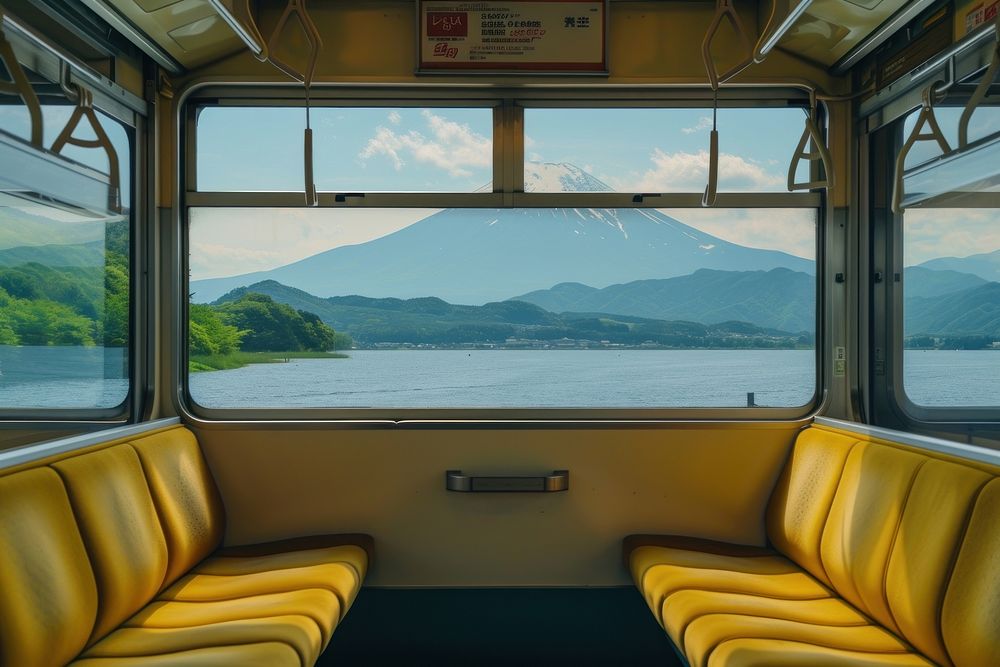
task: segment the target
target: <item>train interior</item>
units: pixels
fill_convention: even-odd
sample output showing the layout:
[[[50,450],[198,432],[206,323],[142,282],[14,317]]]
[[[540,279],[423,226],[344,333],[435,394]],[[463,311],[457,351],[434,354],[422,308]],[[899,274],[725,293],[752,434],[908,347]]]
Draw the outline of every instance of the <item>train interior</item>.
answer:
[[[1000,2],[981,0],[0,0],[0,665],[585,665],[983,667],[1000,664]]]

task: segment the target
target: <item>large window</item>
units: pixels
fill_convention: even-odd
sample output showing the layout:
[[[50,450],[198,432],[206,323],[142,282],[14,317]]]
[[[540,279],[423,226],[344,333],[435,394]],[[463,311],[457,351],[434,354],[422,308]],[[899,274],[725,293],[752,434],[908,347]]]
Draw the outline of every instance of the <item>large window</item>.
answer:
[[[58,156],[30,145],[30,117],[18,98],[7,98],[0,108],[0,141],[5,155],[0,177],[4,185],[0,197],[0,410],[9,415],[56,415],[63,411],[93,415],[121,414],[130,388],[130,278],[132,189],[130,179],[132,160],[129,132],[120,122],[98,112],[98,120],[112,143],[120,165],[121,182],[109,184],[109,161],[103,150],[69,146]],[[66,124],[74,107],[47,103],[43,107],[44,145],[49,147]],[[121,210],[108,210],[109,187],[120,187]],[[83,139],[95,138],[86,122],[81,122],[73,136]],[[91,208],[78,205],[80,201],[96,200],[99,205]]]
[[[705,110],[521,108],[525,136],[504,135],[521,124],[506,122],[512,105],[476,109],[362,105],[312,110],[313,126],[325,118],[328,143],[315,136],[316,180],[321,193],[318,209],[298,206],[302,169],[290,137],[256,134],[256,154],[279,156],[250,163],[226,146],[276,117],[304,122],[300,108],[207,107],[189,115],[196,142],[197,188],[188,189],[188,393],[201,409],[328,408],[393,410],[521,408],[572,409],[769,408],[800,411],[814,400],[818,378],[816,365],[818,195],[782,192],[793,143],[778,128],[803,118],[800,108],[725,109],[725,122],[742,129],[731,138],[720,165],[720,198],[716,208],[699,207],[708,161]],[[493,172],[500,141],[524,147],[523,159]],[[646,147],[621,142],[625,131],[645,133]],[[651,171],[663,180],[641,181]]]

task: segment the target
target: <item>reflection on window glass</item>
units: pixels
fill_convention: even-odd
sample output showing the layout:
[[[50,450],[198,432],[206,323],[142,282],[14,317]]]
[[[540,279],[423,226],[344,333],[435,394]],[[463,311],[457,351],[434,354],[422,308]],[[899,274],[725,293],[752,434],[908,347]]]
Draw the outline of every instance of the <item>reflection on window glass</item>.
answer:
[[[525,110],[525,192],[603,191],[634,192],[703,192],[708,180],[709,138],[712,122],[712,109],[562,109],[530,108]],[[804,126],[805,115],[802,109],[782,108],[750,109],[720,109],[718,113],[719,141],[719,192],[786,192],[788,167]],[[807,163],[801,162],[796,180],[809,181]]]
[[[59,206],[11,188],[0,193],[0,409],[104,409],[117,407],[126,399],[129,386],[129,258],[130,238],[129,215],[95,215]],[[123,205],[129,208],[131,189],[129,183],[131,156],[128,137],[123,127],[102,114],[99,119],[117,151],[121,168]],[[0,107],[0,132],[7,137],[29,138],[28,117],[24,109],[16,105]],[[65,157],[104,173],[109,167],[103,150],[67,147]],[[70,106],[45,106],[44,115],[46,145],[61,131],[72,110]],[[57,180],[61,167],[57,162],[36,185],[44,194],[49,176]],[[74,136],[93,139],[92,130],[83,122]],[[101,190],[106,202],[107,180]]]
[[[977,109],[970,120],[967,140],[971,143],[1000,131],[1000,106],[984,106]],[[935,107],[935,114],[942,133],[952,149],[958,148],[958,133],[959,121],[965,107]],[[942,151],[935,141],[919,141],[913,145],[905,160],[905,168],[909,169],[941,155]],[[903,137],[909,137],[912,132],[919,114],[919,109],[906,117],[903,126]],[[931,130],[926,124],[921,132],[927,133]]]
[[[190,392],[196,403],[211,408],[294,407],[460,408],[465,407],[688,407],[803,406],[811,400],[815,386],[815,210],[493,209],[397,210],[362,209],[203,209],[190,211]]]
[[[493,114],[490,108],[459,109],[379,108],[313,108],[310,115],[314,138],[314,179],[320,191],[401,191],[456,192],[491,191],[493,156],[492,131]],[[200,110],[197,125],[197,188],[202,191],[303,191],[303,132],[306,112],[301,108],[260,108],[210,107]]]
[[[903,367],[904,391],[917,405],[941,407],[978,406],[1000,406],[1000,208],[920,208],[906,210],[904,218],[903,243],[904,254],[903,309],[904,362]]]

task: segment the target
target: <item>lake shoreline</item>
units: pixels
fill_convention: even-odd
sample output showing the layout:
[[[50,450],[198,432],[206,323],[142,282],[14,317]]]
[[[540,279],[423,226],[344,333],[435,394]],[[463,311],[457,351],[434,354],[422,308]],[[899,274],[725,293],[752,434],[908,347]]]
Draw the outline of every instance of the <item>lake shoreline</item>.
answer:
[[[210,355],[191,355],[189,359],[189,372],[194,373],[237,369],[253,364],[265,364],[284,363],[294,359],[340,359],[349,358],[349,355],[337,352],[295,351],[255,352],[240,352]]]

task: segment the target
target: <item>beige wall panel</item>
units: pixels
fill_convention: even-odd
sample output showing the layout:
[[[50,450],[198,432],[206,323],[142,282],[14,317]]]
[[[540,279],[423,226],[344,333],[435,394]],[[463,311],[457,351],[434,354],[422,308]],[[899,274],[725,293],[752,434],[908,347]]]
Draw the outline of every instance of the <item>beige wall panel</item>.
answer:
[[[365,583],[378,586],[603,586],[629,583],[620,555],[622,537],[631,533],[675,533],[757,545],[764,543],[763,509],[798,427],[795,423],[772,426],[680,426],[657,429],[508,430],[339,430],[237,427],[196,430],[222,493],[227,513],[227,544],[241,544],[316,533],[367,532],[376,538],[376,561]],[[482,474],[537,474],[563,468],[570,469],[570,491],[545,494],[470,494],[449,492],[443,487],[447,468]]]

